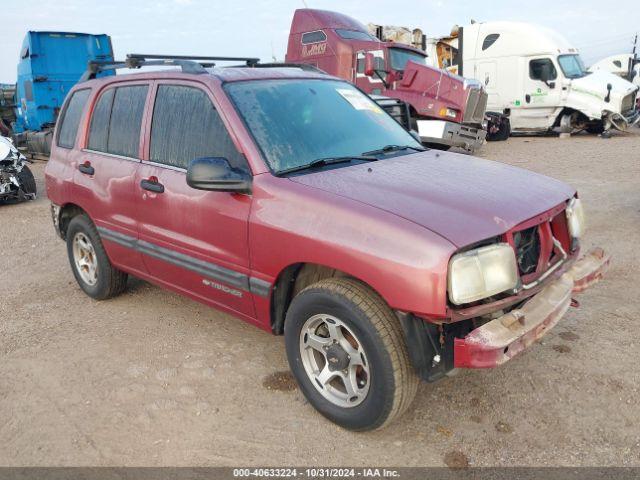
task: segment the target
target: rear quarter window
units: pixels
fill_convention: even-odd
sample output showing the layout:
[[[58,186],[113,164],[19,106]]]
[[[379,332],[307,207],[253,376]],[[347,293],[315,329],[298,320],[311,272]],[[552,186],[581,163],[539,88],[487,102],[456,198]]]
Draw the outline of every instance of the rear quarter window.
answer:
[[[76,90],[72,95],[64,108],[59,120],[60,124],[58,132],[57,145],[66,148],[74,148],[78,127],[91,89]]]

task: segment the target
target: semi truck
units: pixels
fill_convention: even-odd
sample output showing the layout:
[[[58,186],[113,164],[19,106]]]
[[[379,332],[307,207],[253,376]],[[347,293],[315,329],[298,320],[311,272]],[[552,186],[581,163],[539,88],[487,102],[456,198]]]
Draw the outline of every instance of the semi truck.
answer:
[[[26,35],[20,50],[15,98],[15,120],[12,125],[13,135],[16,145],[26,149],[30,154],[48,156],[54,126],[66,95],[86,70],[89,61],[113,61],[113,51],[110,37],[104,34],[96,35],[84,33],[37,31],[29,31]],[[111,70],[100,75],[114,75]]]
[[[352,82],[363,91],[379,100],[384,108],[384,97],[394,99],[406,106],[411,129],[416,131],[424,145],[443,149],[457,146],[471,153],[483,144],[486,134],[484,127],[487,95],[479,81],[467,79],[427,64],[426,54],[423,50],[410,45],[389,41],[384,41],[369,33],[367,27],[356,20],[340,13],[313,9],[297,9],[293,16],[285,59],[286,63],[309,64],[330,74]]]
[[[636,53],[618,54],[607,57],[593,64],[588,70],[591,72],[602,70],[607,71],[626,79],[630,81],[636,85],[640,86],[640,59]]]
[[[626,130],[640,119],[640,115],[636,107],[637,86],[620,77],[603,70],[588,72],[577,49],[562,36],[553,30],[527,23],[517,22],[495,21],[472,24],[454,28],[449,36],[427,40],[427,52],[434,65],[456,74],[476,79],[484,85],[488,94],[488,110],[509,114],[512,132],[531,133],[554,131],[567,132],[585,130],[594,133],[608,133],[610,129]]]

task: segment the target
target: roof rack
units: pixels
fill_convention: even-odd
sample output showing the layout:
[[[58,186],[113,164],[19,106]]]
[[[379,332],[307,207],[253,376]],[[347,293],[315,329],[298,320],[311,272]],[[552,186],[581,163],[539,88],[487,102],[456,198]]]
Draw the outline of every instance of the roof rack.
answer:
[[[163,55],[153,54],[128,54],[125,61],[89,61],[87,71],[81,76],[80,83],[95,78],[99,72],[124,68],[140,68],[144,66],[180,66],[184,73],[200,74],[207,73],[205,68],[215,66],[215,61],[237,61],[244,62],[246,66],[252,67],[258,64],[260,58],[240,57],[225,57]]]

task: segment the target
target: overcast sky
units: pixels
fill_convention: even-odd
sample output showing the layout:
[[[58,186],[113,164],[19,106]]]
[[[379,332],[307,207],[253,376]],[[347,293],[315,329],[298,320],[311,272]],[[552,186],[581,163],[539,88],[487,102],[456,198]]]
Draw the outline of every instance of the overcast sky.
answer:
[[[362,22],[422,28],[428,36],[446,35],[454,24],[464,25],[471,20],[517,20],[541,24],[562,32],[582,53],[587,65],[608,55],[631,51],[633,34],[640,30],[640,0],[617,0],[613,2],[600,0],[539,0],[534,2],[475,0],[266,0],[253,2],[244,0],[0,0],[0,20],[3,24],[0,39],[0,82],[16,83],[16,67],[23,38],[28,30],[46,30],[111,34],[116,57],[123,57],[127,53],[149,53],[236,56],[257,56],[267,62],[273,55],[279,60],[283,59],[293,10],[304,6],[339,11],[354,17]]]

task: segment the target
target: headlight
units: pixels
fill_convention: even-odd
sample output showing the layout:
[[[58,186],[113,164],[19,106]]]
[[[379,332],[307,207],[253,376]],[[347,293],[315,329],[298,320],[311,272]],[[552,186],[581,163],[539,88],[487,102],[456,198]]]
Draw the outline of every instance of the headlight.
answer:
[[[441,107],[440,114],[442,116],[446,116],[450,118],[456,118],[457,114],[457,111],[453,109],[443,107],[442,109]]]
[[[573,198],[569,203],[566,209],[566,214],[569,233],[572,238],[580,238],[584,234],[585,226],[585,218],[581,200],[577,198]]]
[[[515,289],[518,283],[518,273],[515,255],[512,247],[505,243],[500,243],[464,252],[453,256],[449,262],[448,283],[449,297],[452,303],[457,305],[476,301],[508,290]]]

